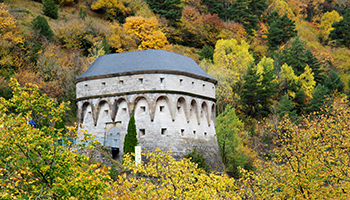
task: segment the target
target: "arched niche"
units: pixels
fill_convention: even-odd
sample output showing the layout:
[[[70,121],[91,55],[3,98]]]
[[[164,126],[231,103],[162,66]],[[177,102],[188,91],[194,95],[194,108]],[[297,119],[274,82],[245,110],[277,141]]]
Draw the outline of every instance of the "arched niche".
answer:
[[[190,118],[190,122],[193,123],[197,122],[199,126],[200,122],[198,114],[198,105],[195,99],[192,99],[190,105],[189,114]]]
[[[182,119],[183,117],[187,123],[189,120],[189,116],[186,100],[185,98],[181,96],[177,99],[176,108],[176,119],[178,118]]]
[[[210,118],[209,117],[208,106],[206,102],[204,101],[203,100],[201,107],[200,116],[201,122],[202,122],[208,125],[209,127],[210,125],[209,120]]]
[[[149,125],[151,122],[150,113],[150,109],[149,102],[145,97],[141,96],[137,98],[136,99],[134,102],[134,110],[135,122],[139,130],[138,129],[138,133],[141,128],[142,129],[145,131],[145,127]],[[144,135],[145,134],[144,132],[140,135]]]
[[[82,108],[81,117],[81,121],[80,123],[82,128],[86,128],[86,126],[92,127],[94,125],[93,112],[93,108],[91,103],[89,102],[84,102]]]
[[[213,124],[215,127],[216,121],[215,123],[216,115],[216,107],[214,102],[211,107],[211,115],[210,113],[211,118],[210,116],[211,124]]]
[[[111,107],[110,103],[106,100],[100,100],[97,105],[96,120],[97,120],[96,123],[100,123],[97,121],[100,121],[100,117],[101,117],[105,118],[103,120],[107,119],[106,118],[110,119],[107,121],[110,122],[111,120]],[[109,116],[105,116],[106,113]]]
[[[111,122],[112,121],[110,113],[111,112],[109,103],[106,100],[102,100],[98,103],[97,112],[98,110],[97,115],[96,120],[97,118],[96,127],[97,135],[104,136],[105,132],[106,124],[107,122]]]
[[[151,120],[152,118],[155,122],[156,118],[159,122],[159,120],[163,121],[165,120],[170,122],[175,120],[173,113],[173,112],[170,101],[168,97],[164,95],[157,97],[153,108],[153,112],[151,114]]]
[[[115,101],[115,107],[114,109],[116,110],[115,121],[121,121],[122,129],[123,131],[124,129],[122,128],[126,128],[127,125],[130,118],[129,106],[125,98],[119,98],[119,99]]]

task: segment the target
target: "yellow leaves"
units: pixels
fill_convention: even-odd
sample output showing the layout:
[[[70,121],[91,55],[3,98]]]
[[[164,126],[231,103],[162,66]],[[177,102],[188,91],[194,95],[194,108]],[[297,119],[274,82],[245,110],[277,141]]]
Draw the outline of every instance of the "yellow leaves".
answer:
[[[91,9],[93,10],[97,10],[103,8],[105,8],[107,13],[112,16],[116,17],[118,15],[118,11],[122,12],[123,16],[124,14],[125,16],[127,9],[123,4],[123,1],[119,0],[100,0],[93,2],[91,5]]]
[[[133,35],[136,35],[137,37],[141,42],[138,46],[139,51],[140,50],[149,49],[165,49],[167,44],[169,44],[165,35],[160,29],[158,24],[158,20],[155,18],[133,17],[128,17],[125,24],[123,24],[124,30],[125,28],[126,33]]]
[[[318,27],[320,31],[320,36],[324,38],[324,40],[328,39],[328,36],[331,31],[335,29],[332,26],[333,23],[336,22],[337,22],[343,19],[343,17],[339,15],[340,14],[336,11],[334,10],[331,12],[327,12],[321,17],[321,21]]]
[[[316,81],[314,81],[314,73],[313,73],[311,68],[307,65],[304,69],[304,73],[303,73],[298,77],[298,81],[301,86],[301,89],[304,90],[305,94],[306,95],[310,97],[312,96],[311,94],[313,91],[316,85]]]

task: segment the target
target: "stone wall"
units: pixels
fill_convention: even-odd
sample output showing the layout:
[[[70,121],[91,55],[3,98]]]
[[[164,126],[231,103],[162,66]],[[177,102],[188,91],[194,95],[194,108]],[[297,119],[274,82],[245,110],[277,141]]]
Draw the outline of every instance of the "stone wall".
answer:
[[[206,157],[211,170],[220,171],[224,171],[216,138],[215,127],[215,85],[210,82],[178,75],[156,74],[149,74],[147,75],[136,75],[94,80],[81,81],[77,84],[78,112],[78,121],[81,125],[78,130],[86,129],[88,132],[100,137],[104,137],[110,128],[118,125],[121,130],[120,153],[117,158],[121,159],[123,146],[128,123],[130,116],[134,114],[135,118],[138,135],[139,145],[145,150],[153,151],[158,148],[163,151],[172,150],[174,158],[179,158],[190,152],[195,148]]]

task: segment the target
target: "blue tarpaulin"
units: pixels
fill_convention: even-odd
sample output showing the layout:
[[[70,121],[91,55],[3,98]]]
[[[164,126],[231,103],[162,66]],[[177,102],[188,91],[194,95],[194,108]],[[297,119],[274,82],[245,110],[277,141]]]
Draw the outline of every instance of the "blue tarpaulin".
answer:
[[[36,128],[36,124],[33,120],[29,120],[31,121],[28,121],[28,125],[29,123],[32,127]]]

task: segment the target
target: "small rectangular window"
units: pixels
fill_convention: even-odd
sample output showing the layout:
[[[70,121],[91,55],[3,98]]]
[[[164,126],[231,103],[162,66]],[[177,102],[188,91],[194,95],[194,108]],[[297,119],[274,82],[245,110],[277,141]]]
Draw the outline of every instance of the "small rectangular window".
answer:
[[[181,129],[181,136],[184,136],[184,133],[185,129]]]
[[[106,83],[107,82],[102,82],[102,86],[103,84],[105,87]]]
[[[146,107],[144,106],[140,106],[140,107],[143,113],[144,112],[146,111]]]
[[[202,85],[204,89],[205,85],[205,84]]]
[[[207,136],[207,132],[204,132],[204,136],[206,137]]]
[[[119,80],[120,85],[121,84],[124,84],[124,81],[123,80]]]
[[[164,135],[165,135],[167,129],[165,128],[161,128],[161,134]]]
[[[164,110],[164,106],[160,106],[160,112],[163,112]]]
[[[196,133],[196,131],[194,129],[193,132],[194,136]]]
[[[122,108],[122,109],[124,113],[125,115],[127,110],[126,108]]]
[[[143,84],[143,78],[139,78],[140,85],[141,84]]]
[[[183,79],[180,79],[180,85],[181,87],[183,83]]]
[[[88,84],[85,84],[85,87],[88,87]]]
[[[141,136],[144,136],[145,134],[145,129],[139,129],[139,132]]]
[[[164,78],[160,78],[160,83],[163,84],[164,82]]]

